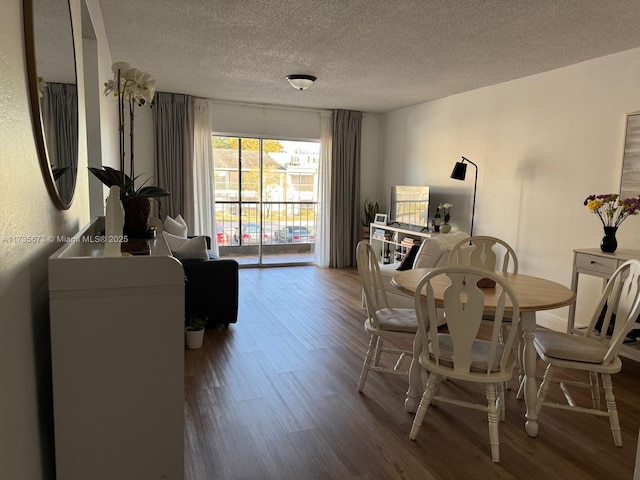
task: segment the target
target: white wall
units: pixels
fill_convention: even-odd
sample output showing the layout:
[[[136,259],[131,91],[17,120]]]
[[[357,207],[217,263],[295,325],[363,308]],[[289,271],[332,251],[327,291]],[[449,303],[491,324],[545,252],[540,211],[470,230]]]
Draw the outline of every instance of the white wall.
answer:
[[[87,49],[85,68],[87,76],[88,89],[87,112],[88,148],[88,166],[99,168],[104,165],[119,169],[118,105],[117,100],[112,96],[103,96],[104,82],[114,77],[111,68],[112,61],[100,7],[99,0],[85,0],[90,20],[90,27],[96,39],[83,39],[83,44]],[[89,184],[91,217],[103,215],[108,189],[90,173],[88,180]]]
[[[321,133],[320,112],[315,110],[293,109],[262,106],[222,103],[213,103],[213,130],[217,133],[230,136],[253,135],[262,137],[281,138],[292,140],[316,140],[320,138]]]
[[[2,478],[31,479],[54,478],[50,358],[48,312],[47,257],[61,246],[47,237],[61,235],[73,235],[89,218],[86,164],[87,153],[84,119],[83,86],[79,81],[80,128],[78,184],[73,204],[68,211],[57,211],[48,195],[38,163],[28,101],[22,25],[22,2],[18,0],[4,1],[0,23],[0,94],[3,112],[0,118],[0,157],[2,161],[0,172],[0,280],[0,396],[0,466]],[[45,243],[22,243],[15,239],[23,235],[44,236]],[[71,0],[73,19],[80,19],[80,1]]]
[[[640,110],[640,48],[541,74],[390,112],[381,117],[383,144],[381,184],[387,201],[391,184],[424,184],[434,187],[433,204],[450,200],[454,205],[451,212],[453,225],[468,231],[474,169],[469,166],[465,183],[448,178],[455,163],[463,155],[479,165],[479,173],[474,233],[501,237],[510,243],[518,253],[521,272],[548,278],[570,286],[572,248],[598,248],[603,233],[601,222],[582,205],[588,194],[619,192],[626,113]],[[631,217],[622,224],[618,236],[619,248],[638,248],[640,244],[640,217]],[[566,318],[566,308],[552,313],[548,320],[557,321]],[[583,311],[587,302],[580,293],[578,308]],[[590,292],[597,294],[597,285]]]
[[[366,199],[374,202],[379,201],[383,197],[381,191],[381,183],[377,180],[382,177],[380,170],[380,115],[366,113],[363,118],[362,128],[361,163],[361,188],[360,215],[363,216],[364,207],[363,206]],[[380,204],[381,211],[387,211],[388,203],[385,205]]]

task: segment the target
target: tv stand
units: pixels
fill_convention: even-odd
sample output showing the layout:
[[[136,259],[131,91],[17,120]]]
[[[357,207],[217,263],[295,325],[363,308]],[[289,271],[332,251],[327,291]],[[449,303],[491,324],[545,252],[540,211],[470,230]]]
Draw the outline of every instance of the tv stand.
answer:
[[[420,243],[426,238],[432,238],[441,234],[424,230],[428,227],[422,227],[404,224],[398,227],[390,225],[372,223],[370,226],[370,243],[381,259],[381,263],[400,263],[413,244]],[[388,255],[384,254],[388,251]],[[410,243],[411,239],[414,242]]]

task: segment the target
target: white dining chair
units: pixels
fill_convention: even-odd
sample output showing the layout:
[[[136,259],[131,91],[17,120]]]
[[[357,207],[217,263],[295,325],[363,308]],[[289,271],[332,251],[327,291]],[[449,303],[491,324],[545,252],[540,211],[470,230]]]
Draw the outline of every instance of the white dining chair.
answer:
[[[504,419],[504,383],[510,379],[517,361],[516,344],[516,328],[512,328],[504,340],[500,334],[506,306],[511,305],[513,314],[513,326],[517,327],[519,316],[519,305],[517,297],[507,282],[496,274],[476,267],[461,267],[449,266],[436,269],[426,274],[416,287],[415,302],[419,326],[417,334],[423,346],[418,358],[420,364],[429,374],[426,388],[417,410],[409,436],[415,441],[429,406],[434,401],[439,405],[450,404],[488,412],[489,432],[492,460],[499,463],[499,442],[498,421]],[[481,405],[460,399],[436,396],[443,378],[485,384],[487,405]],[[482,277],[495,281],[499,293],[494,320],[487,332],[479,327],[483,324],[484,290],[476,284]],[[435,297],[432,282],[445,276],[450,283],[443,295],[443,307],[447,321],[448,333],[439,332],[437,322]]]
[[[488,236],[475,236],[459,242],[450,251],[448,264],[452,266],[472,266],[484,269],[490,271],[496,271],[518,273],[518,261],[516,253],[510,245],[505,241],[496,237]],[[512,314],[506,314],[503,320],[504,327],[501,333],[504,336],[511,323],[510,318]],[[483,318],[486,320],[493,320],[493,315],[489,312],[485,312]],[[486,282],[485,278],[481,282]],[[509,388],[508,383],[505,387]]]
[[[371,336],[358,383],[358,391],[362,393],[369,371],[374,371],[393,374],[408,375],[408,370],[400,369],[405,358],[414,356],[412,351],[385,347],[384,342],[386,338],[404,339],[413,341],[418,325],[414,308],[390,308],[388,302],[378,262],[378,256],[367,240],[363,240],[357,244],[357,266],[366,305],[367,317],[364,323],[364,329]],[[383,353],[397,355],[395,365],[391,368],[382,366],[380,360]]]
[[[518,273],[518,260],[514,250],[507,242],[498,238],[490,236],[475,236],[459,242],[451,248],[448,265],[467,266],[473,266],[491,271],[496,271]]]
[[[632,329],[637,327],[636,321],[640,313],[640,260],[629,260],[621,265],[613,274],[605,288],[584,335],[540,329],[535,332],[534,346],[538,355],[547,365],[543,379],[538,392],[536,409],[539,413],[543,406],[557,408],[608,417],[616,447],[623,445],[616,403],[613,391],[611,375],[620,371],[622,366],[619,353],[627,333]],[[592,407],[577,406],[569,391],[571,386],[591,389]],[[555,378],[556,368],[583,371],[588,373],[588,381],[578,381]],[[559,383],[567,403],[558,403],[545,400],[552,382]],[[600,408],[600,388],[598,375],[600,375],[605,395],[606,411]],[[599,331],[594,328],[604,310],[603,325]]]

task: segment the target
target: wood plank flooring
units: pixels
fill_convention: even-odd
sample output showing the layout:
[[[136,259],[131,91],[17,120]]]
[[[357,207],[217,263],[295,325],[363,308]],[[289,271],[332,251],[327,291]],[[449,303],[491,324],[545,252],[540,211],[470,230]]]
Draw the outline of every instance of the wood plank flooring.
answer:
[[[371,372],[363,394],[357,392],[357,382],[368,340],[362,326],[364,318],[356,269],[323,269],[309,266],[240,270],[240,309],[238,322],[227,329],[207,329],[204,348],[185,352],[185,475],[188,480],[420,479],[425,480],[476,479],[632,479],[640,420],[640,364],[623,358],[624,370],[613,378],[622,428],[623,447],[614,447],[608,419],[544,408],[540,417],[540,432],[534,440],[524,432],[524,402],[516,400],[514,389],[506,393],[507,420],[500,424],[500,464],[491,462],[486,413],[447,405],[430,408],[415,443],[407,438],[413,417],[403,409],[407,378]],[[446,393],[485,402],[483,388],[449,380],[442,385]],[[578,390],[573,396],[577,402],[588,405],[589,397]],[[562,399],[553,386],[548,398]]]

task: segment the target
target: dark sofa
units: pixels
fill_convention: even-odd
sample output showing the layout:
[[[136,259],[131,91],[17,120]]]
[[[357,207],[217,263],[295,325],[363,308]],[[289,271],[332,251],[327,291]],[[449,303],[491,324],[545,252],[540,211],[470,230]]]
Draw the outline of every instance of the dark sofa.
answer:
[[[227,326],[231,323],[237,323],[239,286],[238,275],[238,264],[235,260],[227,259],[219,259],[210,254],[210,260],[181,260],[185,273],[185,319],[194,316],[207,316],[209,320],[208,326],[223,325]],[[206,238],[208,247],[210,247],[210,238]]]

